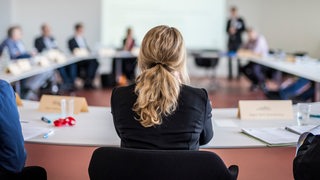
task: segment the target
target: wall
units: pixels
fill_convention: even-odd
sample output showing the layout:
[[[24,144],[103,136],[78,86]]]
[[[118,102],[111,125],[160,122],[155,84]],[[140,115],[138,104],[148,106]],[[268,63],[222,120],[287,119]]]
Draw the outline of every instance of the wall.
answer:
[[[13,11],[12,24],[19,24],[23,28],[24,36],[24,42],[28,49],[33,48],[33,44],[34,38],[40,34],[40,28],[41,24],[45,22],[51,25],[53,33],[57,40],[58,46],[65,50],[67,46],[67,41],[73,34],[73,27],[76,22],[83,22],[85,26],[85,32],[88,44],[93,48],[100,39],[100,32],[101,28],[100,24],[101,18],[101,0],[53,0],[26,0],[28,1],[20,0],[12,0],[13,6],[14,7]]]
[[[317,19],[320,15],[319,6],[320,8],[320,1],[316,0],[310,0],[306,1],[300,0],[269,0],[265,1],[261,0],[227,0],[227,8],[231,5],[235,5],[239,8],[239,13],[245,18],[248,25],[253,27],[265,35],[271,48],[278,49],[282,49],[289,52],[300,51],[305,51],[309,52],[309,55],[318,58],[320,57],[320,24]]]
[[[7,31],[7,27],[11,24],[12,16],[12,1],[10,0],[0,0],[0,42],[3,38],[3,36],[5,36]]]

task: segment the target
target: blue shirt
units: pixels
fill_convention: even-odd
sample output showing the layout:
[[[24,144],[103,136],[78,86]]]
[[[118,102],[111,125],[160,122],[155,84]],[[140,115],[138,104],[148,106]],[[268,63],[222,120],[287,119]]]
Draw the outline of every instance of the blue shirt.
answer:
[[[20,172],[23,168],[25,164],[26,158],[26,152],[24,148],[24,141],[22,133],[21,126],[19,118],[19,114],[17,108],[14,92],[12,88],[6,81],[0,80],[0,170],[4,170],[15,173]]]
[[[13,59],[30,58],[31,56],[26,50],[22,41],[16,41],[10,38],[6,38],[8,39],[4,40],[1,46],[1,49],[4,49],[4,47],[7,47],[10,55],[10,58]]]

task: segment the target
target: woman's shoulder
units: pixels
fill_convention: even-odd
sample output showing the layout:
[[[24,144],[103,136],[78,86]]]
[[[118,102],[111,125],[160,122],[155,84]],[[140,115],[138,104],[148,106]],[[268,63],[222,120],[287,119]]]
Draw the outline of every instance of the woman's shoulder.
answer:
[[[207,91],[203,88],[199,88],[188,85],[182,85],[181,92],[182,93],[188,95],[194,95],[207,99],[208,95]]]
[[[133,93],[135,89],[135,84],[132,84],[132,85],[117,87],[116,86],[113,90],[113,94],[120,94]]]
[[[133,97],[131,96],[136,96],[135,91],[135,84],[131,84],[133,85],[125,86],[117,87],[113,89],[112,94],[112,99],[116,99],[125,97],[126,98]]]

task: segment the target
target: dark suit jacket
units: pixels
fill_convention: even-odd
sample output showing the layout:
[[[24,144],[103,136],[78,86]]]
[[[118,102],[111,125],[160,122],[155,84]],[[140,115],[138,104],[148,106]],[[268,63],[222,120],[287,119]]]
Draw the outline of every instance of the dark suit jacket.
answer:
[[[76,37],[71,37],[73,38],[69,39],[68,43],[68,47],[71,53],[72,52],[73,54],[73,50],[77,48],[79,48],[79,46],[75,38]],[[90,52],[90,49],[85,41],[86,47]]]
[[[40,54],[43,50],[47,49],[47,48],[44,42],[44,38],[45,37],[41,36],[37,38],[36,37],[34,44],[35,47]],[[50,37],[50,40],[52,41],[56,40],[52,37]]]
[[[203,145],[209,142],[213,136],[211,117],[212,117],[211,112],[212,109],[210,103],[207,93],[204,89],[199,89],[184,85],[182,86],[178,103],[178,108],[172,115],[163,118],[162,124],[157,126],[146,128],[141,125],[134,117],[138,117],[132,109],[135,102],[136,102],[137,96],[134,92],[135,85],[130,86],[115,88],[112,93],[111,102],[111,106],[115,128],[121,140],[121,147],[129,148],[148,149],[158,149],[195,150],[199,149],[199,145]]]
[[[241,46],[242,42],[242,33],[246,30],[246,26],[244,21],[243,19],[239,17],[237,20],[237,22],[239,25],[237,28],[236,33],[233,35],[229,34],[229,30],[231,26],[231,19],[228,20],[226,30],[229,36],[228,43],[228,49],[231,51],[236,51]]]

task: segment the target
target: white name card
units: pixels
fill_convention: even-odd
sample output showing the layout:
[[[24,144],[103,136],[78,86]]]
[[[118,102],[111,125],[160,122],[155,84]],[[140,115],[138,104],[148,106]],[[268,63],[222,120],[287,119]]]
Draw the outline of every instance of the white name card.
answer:
[[[6,71],[6,72],[14,75],[18,75],[23,72],[21,71],[23,70],[21,70],[19,65],[16,63],[10,63],[7,68]]]
[[[289,100],[242,100],[240,101],[239,102],[238,113],[238,117],[242,120],[277,120],[275,119],[284,120],[292,120],[293,118],[293,113],[292,102]]]
[[[67,99],[65,100],[73,99],[74,101],[74,114],[78,114],[81,112],[88,112],[88,105],[86,99],[83,97],[77,97],[63,96],[47,95],[43,95],[40,100],[39,109],[40,112],[53,113],[60,113],[61,111],[61,103],[60,103],[62,99]]]
[[[76,57],[84,57],[89,55],[89,51],[87,49],[83,48],[75,48],[73,52]]]
[[[22,71],[26,71],[31,70],[32,67],[31,66],[30,60],[28,59],[21,59],[17,60],[17,63]]]
[[[66,58],[64,54],[58,50],[54,49],[53,49],[49,51],[44,55],[50,60],[50,61],[58,63],[62,63],[66,62]]]
[[[50,62],[49,59],[44,56],[38,56],[40,57],[36,57],[35,60],[38,62],[39,66],[43,67],[47,67],[50,66]]]

